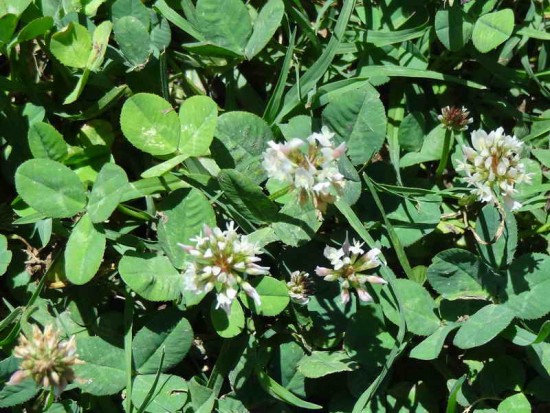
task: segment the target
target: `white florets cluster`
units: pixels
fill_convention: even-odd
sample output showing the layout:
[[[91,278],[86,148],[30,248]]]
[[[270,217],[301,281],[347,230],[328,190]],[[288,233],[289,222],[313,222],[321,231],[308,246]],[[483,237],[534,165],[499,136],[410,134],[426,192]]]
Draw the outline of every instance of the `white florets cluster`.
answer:
[[[327,205],[336,201],[346,183],[344,177],[338,170],[337,160],[345,153],[346,147],[344,143],[336,147],[332,143],[333,133],[326,127],[322,127],[321,133],[314,133],[308,137],[306,141],[296,138],[284,143],[268,142],[269,147],[264,154],[263,165],[269,177],[287,184],[299,191],[300,201],[305,203],[309,198],[313,201],[315,208],[322,213],[326,210]]]
[[[323,277],[327,281],[339,281],[341,290],[341,299],[346,304],[350,299],[350,289],[354,288],[357,292],[360,300],[367,302],[371,301],[372,298],[365,288],[365,283],[386,284],[385,280],[378,276],[361,274],[364,272],[378,267],[382,264],[377,256],[382,252],[376,248],[366,252],[362,249],[363,243],[354,240],[352,245],[346,240],[341,249],[338,249],[327,246],[324,251],[324,255],[332,264],[333,268],[317,267],[316,274]]]
[[[521,204],[513,199],[517,192],[515,188],[516,184],[531,182],[531,174],[525,173],[525,167],[520,161],[520,155],[524,144],[514,136],[505,135],[503,128],[499,128],[495,131],[491,131],[488,135],[483,129],[472,132],[471,137],[473,147],[463,145],[464,162],[459,161],[457,170],[466,172],[465,181],[476,188],[472,191],[482,202],[494,203],[498,202],[497,198],[499,194],[503,196],[505,204],[512,210],[520,208]]]
[[[237,233],[233,222],[229,222],[225,231],[217,227],[212,229],[205,225],[202,234],[190,240],[195,244],[191,246],[179,244],[184,250],[190,254],[192,261],[188,263],[184,276],[184,288],[197,294],[207,293],[216,288],[217,296],[217,308],[221,308],[229,314],[232,303],[241,287],[258,306],[261,304],[259,293],[246,281],[248,275],[266,275],[269,271],[269,267],[263,267],[257,264],[261,259],[256,256],[261,253],[259,248],[254,244],[248,241],[246,236]]]

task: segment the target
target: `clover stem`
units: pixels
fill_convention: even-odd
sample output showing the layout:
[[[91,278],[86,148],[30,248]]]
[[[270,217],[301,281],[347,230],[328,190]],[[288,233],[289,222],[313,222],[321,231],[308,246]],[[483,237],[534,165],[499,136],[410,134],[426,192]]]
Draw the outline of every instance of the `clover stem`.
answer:
[[[449,129],[445,130],[445,134],[442,152],[440,160],[439,165],[436,171],[436,178],[440,178],[446,168],[450,151],[451,141],[452,136],[453,132]]]
[[[290,185],[277,191],[269,196],[269,199],[273,201],[289,193],[292,188]]]

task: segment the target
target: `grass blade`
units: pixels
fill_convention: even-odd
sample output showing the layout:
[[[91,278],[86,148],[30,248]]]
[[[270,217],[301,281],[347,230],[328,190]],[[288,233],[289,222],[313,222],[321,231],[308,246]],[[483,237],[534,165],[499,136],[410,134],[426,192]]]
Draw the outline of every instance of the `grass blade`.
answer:
[[[294,30],[291,35],[288,48],[284,59],[279,78],[272,95],[266,106],[263,117],[265,121],[271,125],[273,124],[278,112],[288,77],[292,60],[295,44],[296,30]]]
[[[301,102],[303,95],[311,91],[315,86],[317,82],[323,75],[331,64],[344,33],[352,12],[355,6],[356,0],[346,0],[344,3],[336,24],[333,34],[326,48],[320,57],[306,72],[301,78],[300,89],[296,84],[289,90],[285,96],[283,106],[275,120],[275,124],[279,122],[297,106]]]

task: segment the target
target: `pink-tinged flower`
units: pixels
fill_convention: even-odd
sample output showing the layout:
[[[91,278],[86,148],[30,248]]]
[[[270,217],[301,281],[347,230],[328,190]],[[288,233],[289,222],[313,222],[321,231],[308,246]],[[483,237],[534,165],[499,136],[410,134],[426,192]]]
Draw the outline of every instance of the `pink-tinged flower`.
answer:
[[[256,256],[261,253],[259,248],[254,244],[249,242],[246,236],[237,233],[233,222],[228,222],[225,232],[216,227],[212,229],[205,224],[202,234],[191,239],[194,245],[187,245],[179,244],[189,255],[190,259],[184,273],[184,288],[189,291],[200,294],[216,290],[217,298],[217,308],[221,308],[229,314],[233,300],[235,299],[240,287],[259,306],[261,302],[259,294],[246,280],[249,275],[265,275],[269,273],[269,268],[258,265],[260,258]]]
[[[295,138],[290,141],[282,143],[268,142],[269,147],[264,154],[263,166],[267,173],[268,177],[287,184],[298,191],[300,202],[311,200],[321,216],[326,210],[327,205],[336,201],[341,194],[346,181],[343,175],[339,172],[337,163],[339,158],[345,154],[346,148],[344,143],[335,147],[332,141],[334,134],[330,132],[328,128],[323,126],[320,133],[314,133],[305,140]]]
[[[463,146],[464,161],[459,161],[457,169],[466,173],[465,181],[474,188],[472,192],[480,201],[490,203],[498,202],[497,196],[501,195],[506,205],[512,210],[520,208],[521,204],[513,199],[516,193],[515,184],[530,183],[532,174],[526,173],[524,164],[520,162],[520,155],[523,149],[523,143],[514,136],[505,135],[502,127],[488,133],[482,130],[473,131],[471,135],[472,146]]]
[[[307,304],[310,300],[310,296],[313,292],[312,282],[309,278],[309,273],[299,271],[295,271],[291,274],[291,278],[289,282],[287,282],[287,286],[289,290],[289,295],[292,301],[298,304],[303,305]]]
[[[364,244],[354,240],[352,245],[346,240],[340,249],[327,246],[324,251],[324,256],[331,262],[332,268],[320,267],[316,267],[316,274],[322,277],[327,281],[339,281],[341,290],[341,298],[344,303],[348,302],[350,298],[350,289],[355,289],[361,301],[367,302],[373,300],[365,288],[366,283],[383,284],[387,284],[383,278],[373,275],[367,275],[363,273],[370,270],[380,267],[381,263],[378,257],[381,251],[375,248],[366,252],[362,248]]]
[[[473,119],[469,117],[470,113],[465,107],[460,108],[452,106],[448,106],[443,108],[440,115],[437,116],[441,123],[446,129],[458,131],[462,131],[467,130],[469,124],[473,123]]]
[[[29,340],[24,334],[20,335],[18,345],[14,348],[13,355],[17,358],[22,359],[19,370],[14,373],[7,384],[12,385],[18,384],[25,379],[30,377],[39,385],[46,387],[53,387],[56,395],[60,394],[70,381],[74,380],[74,373],[71,366],[84,363],[78,357],[76,353],[76,343],[74,335],[68,340],[61,340],[58,331],[51,325],[47,325],[42,333],[38,326],[32,325],[32,336]]]

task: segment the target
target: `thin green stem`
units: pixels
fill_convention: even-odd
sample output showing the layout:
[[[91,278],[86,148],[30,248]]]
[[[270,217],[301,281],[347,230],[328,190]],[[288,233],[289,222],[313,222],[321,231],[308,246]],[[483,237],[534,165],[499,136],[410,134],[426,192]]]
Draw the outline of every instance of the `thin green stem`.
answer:
[[[436,171],[436,178],[440,178],[447,166],[452,141],[453,131],[448,128],[445,133],[443,148],[439,165]]]
[[[292,188],[291,186],[287,186],[287,187],[277,191],[269,196],[269,199],[273,201],[285,195],[290,192]]]
[[[371,181],[369,177],[363,174],[364,179],[374,200],[376,205],[382,216],[388,235],[393,246],[398,259],[406,275],[409,279],[414,280],[414,273],[407,257],[403,246],[393,226],[386,215],[384,208],[372,181]]]
[[[132,390],[133,368],[132,363],[133,359],[132,354],[132,342],[134,301],[130,291],[126,290],[126,296],[124,312],[124,330],[125,332],[124,341],[126,372],[127,383],[126,390],[125,409],[127,413],[132,413],[133,408],[132,403]]]

